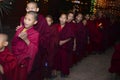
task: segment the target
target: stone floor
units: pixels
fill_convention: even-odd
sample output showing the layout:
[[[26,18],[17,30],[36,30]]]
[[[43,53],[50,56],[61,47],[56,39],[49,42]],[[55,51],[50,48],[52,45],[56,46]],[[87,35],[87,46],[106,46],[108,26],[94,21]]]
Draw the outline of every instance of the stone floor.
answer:
[[[71,72],[68,78],[64,79],[63,79],[59,77],[58,77],[54,80],[112,80],[112,76],[111,75],[108,71],[109,65],[110,67],[110,62],[112,54],[114,50],[111,48],[109,49],[105,52],[106,53],[100,55],[98,54],[91,55],[87,57],[84,59],[71,69]]]

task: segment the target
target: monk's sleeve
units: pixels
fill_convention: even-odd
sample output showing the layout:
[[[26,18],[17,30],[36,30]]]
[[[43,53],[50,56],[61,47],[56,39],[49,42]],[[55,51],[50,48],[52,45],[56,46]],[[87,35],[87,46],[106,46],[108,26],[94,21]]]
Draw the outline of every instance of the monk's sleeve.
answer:
[[[10,54],[11,55],[8,55],[5,61],[5,64],[3,66],[4,74],[8,76],[9,76],[10,72],[12,73],[14,69],[15,69],[17,64],[17,60],[16,57]]]
[[[38,24],[38,30],[41,35],[39,41],[40,39],[40,45],[41,45],[45,48],[47,48],[49,43],[50,31],[50,29],[45,18],[41,16]]]
[[[38,33],[35,34],[29,38],[30,42],[30,45],[29,43],[27,50],[28,48],[27,52],[30,58],[34,57],[38,50],[39,38],[40,37]]]

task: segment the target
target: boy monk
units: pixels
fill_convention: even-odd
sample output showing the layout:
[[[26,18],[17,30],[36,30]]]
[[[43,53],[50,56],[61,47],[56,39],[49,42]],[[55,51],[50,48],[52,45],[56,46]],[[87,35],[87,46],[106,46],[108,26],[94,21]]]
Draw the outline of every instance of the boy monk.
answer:
[[[38,50],[39,38],[39,34],[35,29],[34,31],[34,26],[37,22],[37,20],[38,16],[36,12],[32,11],[28,12],[27,13],[25,16],[24,21],[24,25],[17,30],[15,35],[12,41],[12,50],[13,54],[15,54],[18,60],[18,79],[16,80],[26,80],[28,75],[29,74],[30,74],[34,59],[36,54]]]
[[[14,77],[16,76],[14,75],[17,63],[17,61],[16,57],[12,54],[11,53],[7,47],[8,45],[8,36],[5,34],[1,33],[0,36],[0,80],[18,80]]]

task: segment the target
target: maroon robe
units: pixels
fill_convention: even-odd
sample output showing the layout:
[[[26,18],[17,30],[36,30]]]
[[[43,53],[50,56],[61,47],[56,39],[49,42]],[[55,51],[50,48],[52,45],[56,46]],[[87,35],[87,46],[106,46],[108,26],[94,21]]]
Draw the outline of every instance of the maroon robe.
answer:
[[[43,74],[44,70],[44,67],[46,59],[46,54],[48,53],[49,47],[49,41],[50,33],[50,29],[45,18],[41,15],[39,15],[38,18],[38,22],[35,26],[35,30],[36,30],[40,33],[39,46],[39,50],[37,54],[36,55],[33,66],[32,71],[32,72],[29,77],[29,80],[33,80],[33,79],[37,80],[41,80],[39,79],[43,76],[41,75],[45,75]],[[23,24],[24,17],[21,18],[21,23]]]
[[[38,50],[39,38],[39,33],[36,31],[35,31],[33,27],[29,29],[26,31],[28,36],[27,36],[30,42],[30,44],[28,45],[20,38],[18,36],[24,28],[25,27],[20,27],[22,28],[18,29],[12,41],[12,50],[13,54],[15,54],[18,60],[18,80],[26,80],[27,76],[31,71],[34,59],[36,54]]]
[[[80,60],[85,56],[85,52],[87,40],[87,31],[85,27],[82,22],[78,22],[80,23],[76,23],[76,28],[77,26],[75,35],[76,41],[76,52],[79,56],[79,60]]]
[[[75,63],[76,65],[77,60],[78,61],[76,52],[72,50],[69,55],[70,55],[70,60],[69,58],[70,62],[69,60],[70,66],[71,68]],[[70,28],[72,28],[72,30],[74,34],[75,35],[76,31],[77,28],[75,23],[71,22],[70,22],[68,23],[67,23]],[[74,43],[73,45],[74,48]],[[73,41],[74,42],[74,38]],[[74,36],[74,37],[75,37],[75,36]]]
[[[57,25],[53,25],[51,26],[50,27],[50,36],[49,41],[50,39],[49,48],[50,46],[48,54],[48,59],[49,67],[50,65],[53,69],[54,59],[56,52],[57,54],[58,44],[58,39],[57,28],[55,28],[53,27]]]
[[[95,47],[96,49],[96,45],[95,45],[98,41],[97,42],[98,38],[97,40],[98,36],[97,33],[98,31],[96,27],[96,21],[94,20],[89,20],[87,23],[87,25],[89,37],[88,51],[90,53],[94,51],[95,49],[96,51]]]
[[[34,29],[38,31],[39,32],[41,36],[40,37],[40,45],[41,45],[45,48],[47,48],[49,43],[49,39],[48,41],[50,34],[49,35],[50,31],[48,24],[47,23],[47,22],[43,16],[39,14],[38,18],[38,22],[34,27]],[[21,21],[22,25],[24,25],[23,20],[24,22],[24,16],[22,17],[20,23]]]
[[[96,26],[97,30],[96,33],[97,35],[96,42],[97,40],[96,44],[97,48],[96,46],[96,51],[99,52],[103,52],[105,48],[105,43],[104,42],[105,38],[105,34],[104,34],[106,26],[107,28],[105,21],[105,19],[103,18],[99,18],[101,19],[96,19]],[[101,22],[102,24],[102,28],[101,28],[98,26]]]
[[[55,63],[55,67],[54,65],[55,69],[60,70],[62,74],[64,74],[68,75],[69,73],[70,64],[69,63],[70,59],[69,61],[70,57],[69,59],[70,55],[68,54],[70,54],[73,48],[73,42],[74,34],[71,27],[67,25],[69,24],[65,23],[67,24],[60,30],[59,30],[61,26],[58,24],[55,26],[53,27],[56,28],[57,28],[58,38],[59,36],[59,41],[64,40],[71,38],[71,40],[61,46],[59,44],[58,49],[58,53],[56,54]]]
[[[111,67],[110,65],[109,71],[112,73],[120,73],[120,43],[115,46],[114,47],[115,50],[112,56],[111,63]]]
[[[7,47],[6,47],[4,51],[2,52],[0,52],[0,63],[3,67],[4,75],[3,75],[5,79],[5,80],[17,80],[16,77],[15,71],[16,69],[17,64],[17,60],[15,56],[11,53]],[[4,79],[0,79],[0,80],[4,80]],[[2,78],[2,76],[0,77]]]

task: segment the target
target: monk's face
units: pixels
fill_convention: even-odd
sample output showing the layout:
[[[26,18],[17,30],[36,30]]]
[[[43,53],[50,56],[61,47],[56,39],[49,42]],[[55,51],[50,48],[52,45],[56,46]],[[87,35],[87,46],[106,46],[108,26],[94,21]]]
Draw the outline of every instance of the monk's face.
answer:
[[[77,22],[78,22],[82,21],[83,17],[83,15],[82,14],[78,14],[76,17]]]
[[[33,11],[38,12],[39,11],[39,7],[38,9],[37,4],[33,3],[28,3],[26,8],[26,12]]]
[[[53,23],[53,21],[50,17],[46,17],[46,20],[49,26]]]
[[[103,17],[103,12],[101,11],[98,12],[98,17],[101,18]]]
[[[8,43],[6,39],[6,36],[5,36],[1,34],[0,35],[0,50],[4,48],[4,47],[8,45]]]
[[[90,20],[95,20],[96,18],[97,17],[93,14],[92,16],[91,14]]]
[[[90,17],[88,13],[86,16],[85,14],[85,19],[88,20],[90,19]]]
[[[65,24],[67,20],[67,16],[64,14],[62,14],[59,19],[60,20],[60,24],[63,25]]]
[[[74,19],[74,14],[70,13],[69,12],[67,21],[70,22]]]
[[[38,22],[36,21],[34,15],[30,14],[26,14],[25,19],[24,17],[24,22],[25,28],[29,29],[30,28]]]

